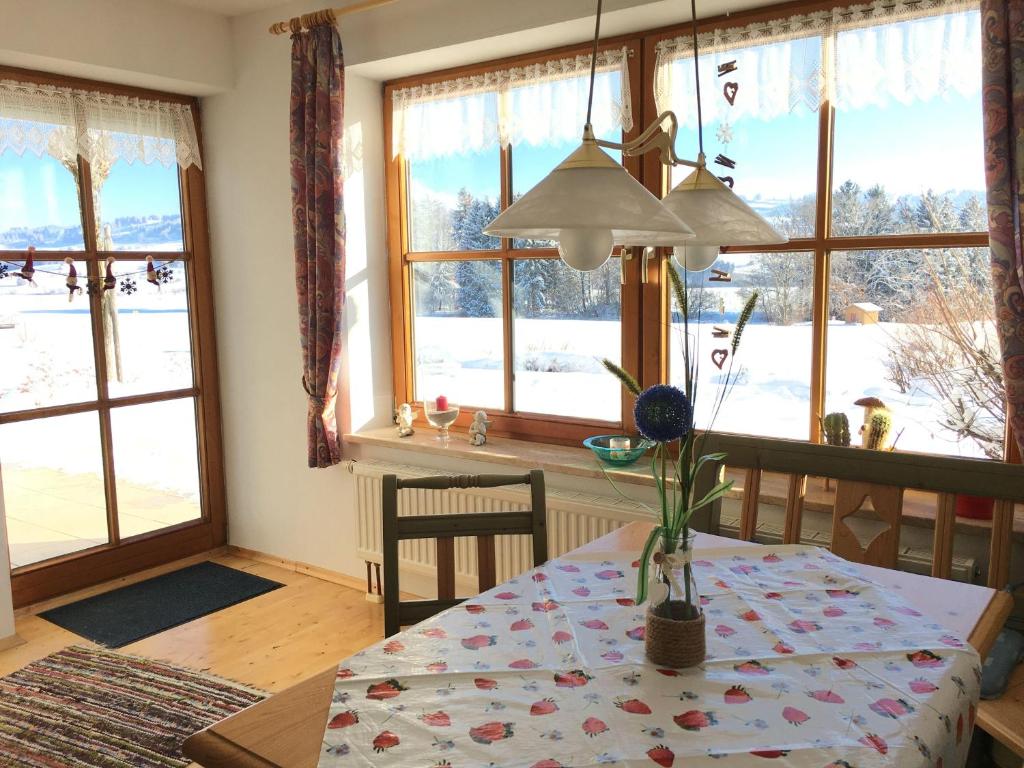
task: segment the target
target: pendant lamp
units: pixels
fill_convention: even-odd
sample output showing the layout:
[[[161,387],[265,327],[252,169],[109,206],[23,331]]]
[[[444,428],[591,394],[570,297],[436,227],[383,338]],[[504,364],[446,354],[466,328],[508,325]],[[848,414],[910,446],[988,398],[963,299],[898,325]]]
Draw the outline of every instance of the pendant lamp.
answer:
[[[687,222],[694,232],[696,237],[683,245],[675,247],[673,255],[679,265],[689,271],[701,271],[710,268],[717,258],[721,246],[776,244],[788,242],[788,238],[773,228],[770,223],[758,214],[706,167],[704,151],[699,72],[699,56],[695,0],[691,0],[693,51],[697,107],[699,154],[693,172],[673,189],[663,200],[665,207]]]
[[[694,237],[693,231],[638,182],[618,163],[599,146],[624,147],[615,143],[596,140],[591,125],[591,115],[600,26],[602,0],[598,0],[587,115],[582,144],[539,183],[484,228],[484,234],[501,237],[557,240],[560,257],[570,266],[582,272],[597,269],[607,261],[615,245],[659,246],[672,247],[681,245]]]

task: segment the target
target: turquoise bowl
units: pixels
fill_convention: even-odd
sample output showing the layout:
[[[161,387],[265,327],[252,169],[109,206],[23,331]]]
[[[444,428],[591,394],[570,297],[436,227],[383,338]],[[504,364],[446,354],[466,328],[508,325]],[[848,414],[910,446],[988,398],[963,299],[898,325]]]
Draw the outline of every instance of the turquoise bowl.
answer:
[[[583,445],[593,451],[598,458],[609,465],[624,467],[634,463],[649,449],[654,446],[654,442],[643,437],[623,435],[599,435],[587,438],[583,441]],[[610,442],[612,438],[623,438],[627,440],[629,448],[622,448],[610,449]]]

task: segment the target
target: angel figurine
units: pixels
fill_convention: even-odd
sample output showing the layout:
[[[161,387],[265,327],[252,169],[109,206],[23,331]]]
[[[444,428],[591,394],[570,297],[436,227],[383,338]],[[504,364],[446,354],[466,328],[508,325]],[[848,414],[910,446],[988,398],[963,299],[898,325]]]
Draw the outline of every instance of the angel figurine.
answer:
[[[477,410],[474,415],[473,420],[469,427],[470,444],[474,446],[483,446],[486,442],[486,432],[491,423],[487,418],[486,412],[482,410]]]
[[[399,407],[397,420],[399,437],[406,437],[410,436],[414,433],[413,422],[417,414],[409,403],[404,403]]]

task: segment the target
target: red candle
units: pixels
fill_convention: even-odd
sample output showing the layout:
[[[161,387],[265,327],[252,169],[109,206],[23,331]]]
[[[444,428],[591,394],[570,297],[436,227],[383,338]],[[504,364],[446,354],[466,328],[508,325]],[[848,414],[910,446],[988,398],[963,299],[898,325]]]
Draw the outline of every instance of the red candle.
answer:
[[[438,395],[436,399],[436,410],[439,412],[447,411],[449,409],[448,398],[443,395]]]

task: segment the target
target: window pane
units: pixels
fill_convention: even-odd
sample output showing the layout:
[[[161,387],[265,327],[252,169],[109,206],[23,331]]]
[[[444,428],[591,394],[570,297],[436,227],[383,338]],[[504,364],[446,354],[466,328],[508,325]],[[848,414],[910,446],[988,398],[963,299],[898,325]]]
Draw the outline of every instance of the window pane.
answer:
[[[120,536],[125,538],[201,518],[195,403],[192,398],[111,409],[111,422]]]
[[[504,353],[502,322],[501,262],[494,260],[481,261],[418,262],[412,265],[414,300],[413,337],[415,368],[415,399],[431,399],[443,394],[456,405],[504,409]]]
[[[89,298],[85,296],[86,268],[84,262],[74,262],[81,290],[69,304],[66,284],[68,268],[63,262],[36,262],[33,284],[12,274],[23,266],[19,261],[15,267],[8,263],[7,278],[0,281],[0,411],[5,412],[93,400],[97,396]]]
[[[579,115],[580,135],[569,139],[552,139],[545,129],[550,111],[564,112],[564,104],[560,98],[561,94],[570,93],[579,85],[572,81],[558,81],[539,84],[513,92],[512,98],[528,92],[529,96],[520,98],[516,104],[525,114],[517,115],[523,124],[536,124],[540,129],[537,135],[526,134],[533,141],[522,141],[511,148],[512,202],[516,201],[537,184],[581,144],[583,115]],[[610,94],[621,94],[621,72],[615,71],[596,74],[595,93],[606,97],[602,102],[607,112]],[[622,129],[614,125],[605,115],[605,129],[597,134],[597,138],[618,142],[622,141]],[[513,248],[554,248],[557,244],[550,240],[513,239]],[[603,148],[612,158],[621,163],[621,150]],[[536,114],[539,110],[544,114],[531,121],[530,112]]]
[[[854,444],[860,443],[857,433],[865,412],[853,402],[868,395],[881,399],[892,412],[891,436],[899,450],[1001,458],[1005,418],[1000,356],[994,323],[988,248],[969,249],[855,251],[833,253],[830,280],[830,321],[828,333],[826,410],[848,414]]]
[[[0,250],[20,250],[32,245],[40,249],[55,250],[82,250],[84,246],[76,179],[77,163],[73,173],[59,161],[48,155],[38,157],[30,152],[20,156],[11,150],[0,154]],[[23,124],[28,130],[39,124],[22,121],[12,121]]]
[[[108,543],[106,502],[103,477],[98,414],[91,412],[0,425],[0,462],[2,466],[3,496],[12,567],[23,566]]]
[[[408,163],[408,186],[411,251],[423,252],[496,249],[500,247],[500,239],[483,235],[481,229],[500,213],[500,150],[496,147],[491,150],[463,153]]]
[[[799,439],[808,438],[812,337],[811,323],[813,255],[806,253],[771,253],[767,254],[731,254],[723,256],[717,267],[732,274],[732,283],[708,282],[709,272],[687,273],[691,354],[698,364],[698,389],[695,418],[696,426],[726,432]],[[743,334],[735,362],[727,357],[720,371],[713,360],[714,350],[728,350],[732,338],[714,338],[714,326],[731,331],[747,298],[756,290],[759,294],[757,307]],[[684,324],[673,299],[670,347],[670,381],[681,389],[684,385]],[[714,405],[730,363],[735,382],[716,417]]]
[[[701,74],[704,148],[709,168],[720,177],[733,177],[735,193],[781,232],[792,238],[814,236],[819,122],[818,110],[807,107],[815,98],[821,63],[821,38],[813,37],[702,55],[699,62]],[[683,158],[696,160],[699,145],[696,124],[696,98],[693,87],[693,59],[686,58],[673,62],[666,80],[674,109],[682,119],[675,151]],[[723,87],[730,77],[719,77],[717,67],[736,60],[738,68],[733,76],[738,86],[732,108],[723,96]],[[691,173],[693,169],[678,165],[670,170],[670,186],[674,187]],[[736,163],[732,169],[714,162],[720,153]]]
[[[514,301],[513,344],[515,361],[514,374],[514,403],[516,411],[615,421],[621,421],[621,384],[602,367],[601,360],[606,357],[621,364],[621,312],[619,259],[613,257],[600,269],[590,272],[580,272],[572,269],[559,259],[529,259],[514,262]]]
[[[980,84],[980,23],[978,11],[974,11],[838,33],[837,44],[840,54],[837,76],[841,93],[849,94],[836,111],[834,141],[833,235],[846,236],[923,232],[986,231],[982,112]],[[932,66],[914,64],[909,71],[900,66],[865,72],[864,60],[885,57],[876,47],[900,45],[911,51],[935,35],[935,25],[956,24],[955,59],[942,64],[957,69],[957,78],[972,77],[954,87],[939,83],[934,90],[916,81],[939,77]],[[878,75],[869,92],[860,92],[864,79]],[[944,35],[938,34],[937,43],[943,45]]]
[[[114,269],[115,275],[120,275],[119,284],[128,281],[134,284],[133,292],[110,291],[103,298],[109,393],[113,397],[186,388],[193,386],[190,326],[185,262],[154,260],[154,268],[158,280],[168,279],[157,288],[146,280],[145,262],[124,260],[116,263]]]
[[[97,221],[101,223],[98,232],[98,246],[100,250],[146,251],[179,251],[184,250],[178,172],[177,165],[166,167],[157,162],[147,165],[139,161],[131,163],[120,161],[110,165],[94,164],[91,174],[95,192],[94,199]]]

